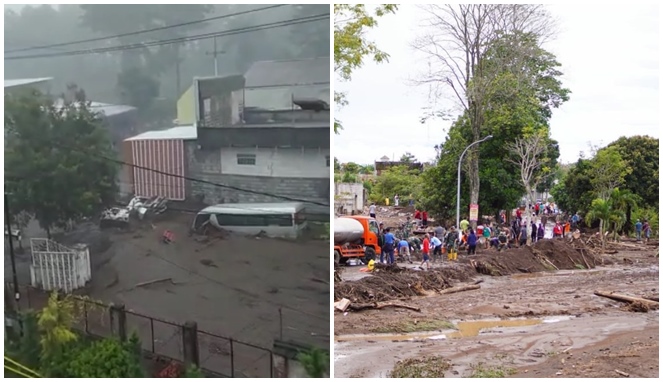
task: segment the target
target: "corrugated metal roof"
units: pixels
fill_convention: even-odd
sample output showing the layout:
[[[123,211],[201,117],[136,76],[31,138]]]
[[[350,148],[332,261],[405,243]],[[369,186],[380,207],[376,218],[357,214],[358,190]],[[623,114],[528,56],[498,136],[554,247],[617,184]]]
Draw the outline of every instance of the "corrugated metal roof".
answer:
[[[49,81],[53,79],[52,77],[46,77],[42,78],[22,79],[5,79],[4,82],[4,87],[5,89],[15,87]]]
[[[253,63],[245,74],[246,82],[245,88],[269,86],[277,86],[330,83],[330,57],[322,57],[309,59],[274,61],[262,61]]]
[[[190,140],[197,139],[197,130],[192,124],[187,126],[182,126],[174,127],[169,129],[161,130],[156,130],[150,131],[125,139],[125,141],[152,140],[174,140],[178,139],[183,140]]]

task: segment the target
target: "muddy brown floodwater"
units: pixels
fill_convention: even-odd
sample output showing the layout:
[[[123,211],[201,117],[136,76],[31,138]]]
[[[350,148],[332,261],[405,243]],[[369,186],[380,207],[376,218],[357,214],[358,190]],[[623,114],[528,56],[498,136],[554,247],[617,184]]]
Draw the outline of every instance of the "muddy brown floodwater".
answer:
[[[629,251],[606,256],[615,264],[595,269],[536,273],[497,277],[475,276],[484,280],[480,289],[450,294],[406,299],[405,304],[421,308],[421,313],[403,309],[364,310],[359,312],[335,313],[334,376],[339,377],[386,377],[399,360],[439,355],[448,360],[452,367],[444,373],[446,377],[468,377],[480,370],[498,370],[511,377],[596,377],[603,378],[624,377],[658,377],[658,310],[642,313],[628,312],[624,304],[593,295],[595,290],[613,291],[631,296],[658,295],[658,260],[654,251]],[[359,267],[348,267],[342,275],[345,280],[356,280],[367,276],[359,271]]]

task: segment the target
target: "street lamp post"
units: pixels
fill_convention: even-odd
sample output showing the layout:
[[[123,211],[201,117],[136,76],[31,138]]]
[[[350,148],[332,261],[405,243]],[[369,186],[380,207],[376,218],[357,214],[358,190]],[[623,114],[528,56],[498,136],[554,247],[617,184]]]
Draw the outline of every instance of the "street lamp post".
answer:
[[[457,190],[457,200],[456,223],[456,228],[459,232],[460,228],[459,226],[460,220],[460,201],[461,179],[461,166],[463,158],[467,151],[473,146],[480,143],[492,138],[492,135],[488,135],[482,139],[476,141],[467,146],[460,156],[458,164]]]

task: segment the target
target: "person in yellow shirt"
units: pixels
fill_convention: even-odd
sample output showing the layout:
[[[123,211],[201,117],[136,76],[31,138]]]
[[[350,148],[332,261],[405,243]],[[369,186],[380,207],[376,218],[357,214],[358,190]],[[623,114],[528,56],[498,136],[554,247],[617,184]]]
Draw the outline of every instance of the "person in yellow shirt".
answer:
[[[464,220],[461,220],[459,224],[460,224],[461,229],[463,233],[467,231],[467,230],[470,225],[469,221],[466,219],[462,219]]]

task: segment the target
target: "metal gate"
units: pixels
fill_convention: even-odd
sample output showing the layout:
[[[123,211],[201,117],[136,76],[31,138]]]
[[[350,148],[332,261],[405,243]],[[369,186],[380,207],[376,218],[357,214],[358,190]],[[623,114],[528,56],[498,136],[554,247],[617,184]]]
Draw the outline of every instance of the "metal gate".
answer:
[[[84,286],[91,278],[91,271],[89,254],[89,250],[86,245],[81,244],[77,245],[73,248],[69,248],[51,240],[38,238],[30,240],[31,245],[32,261],[30,268],[32,286],[38,288],[45,290],[59,290],[68,293]]]

